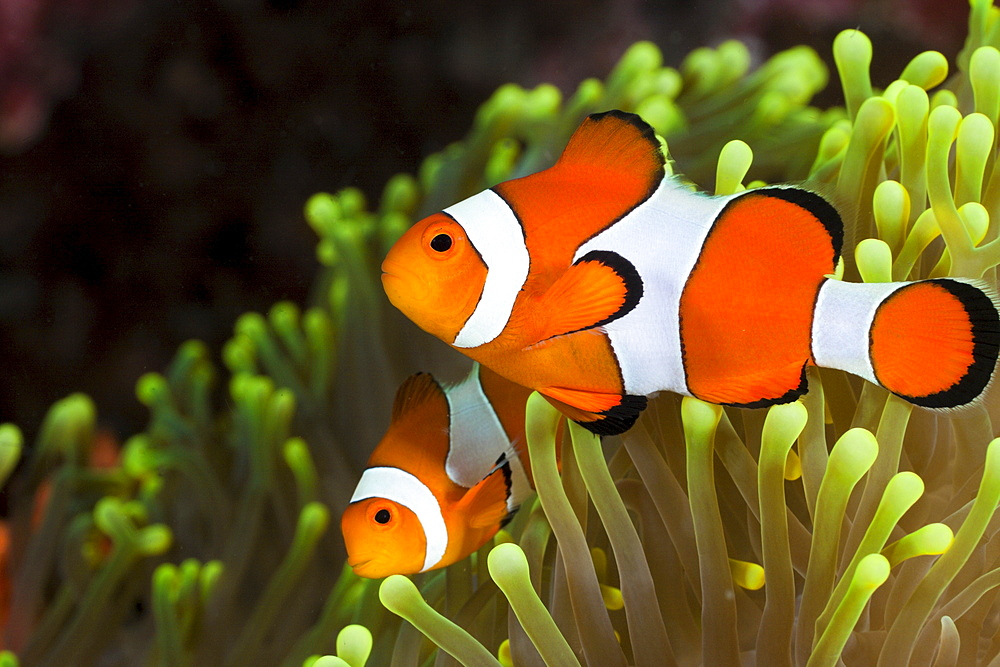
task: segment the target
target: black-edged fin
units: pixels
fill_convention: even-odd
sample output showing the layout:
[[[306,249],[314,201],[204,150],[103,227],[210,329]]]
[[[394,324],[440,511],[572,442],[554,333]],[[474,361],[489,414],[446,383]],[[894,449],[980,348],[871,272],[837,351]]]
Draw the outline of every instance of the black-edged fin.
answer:
[[[635,308],[643,294],[643,281],[634,265],[618,253],[607,251],[592,251],[577,260],[546,292],[539,310],[546,319],[539,341],[602,326],[620,318]]]
[[[571,137],[557,164],[561,167],[593,168],[627,174],[648,180],[654,188],[665,175],[665,157],[662,146],[653,128],[638,115],[617,110],[610,110],[589,115]]]
[[[972,332],[972,362],[960,379],[946,390],[923,396],[910,396],[894,391],[901,398],[927,408],[959,408],[976,402],[988,388],[997,370],[997,362],[1000,355],[1000,307],[995,296],[986,291],[990,289],[985,283],[971,284],[964,281],[942,278],[922,281],[935,284],[945,289],[961,302],[969,319]]]
[[[647,396],[623,395],[620,403],[609,409],[596,414],[598,419],[591,421],[576,421],[580,425],[599,436],[608,436],[617,435],[628,430],[633,426],[648,403]]]
[[[457,504],[455,508],[464,513],[470,526],[474,528],[483,528],[498,527],[510,520],[507,502],[511,487],[511,472],[509,464],[505,459],[502,465],[497,465],[494,470],[469,490]]]
[[[503,475],[506,486],[506,496],[505,501],[507,505],[507,515],[501,520],[500,525],[501,529],[505,526],[513,519],[514,515],[519,507],[517,506],[511,507],[510,502],[513,481],[512,476],[512,472],[508,458],[508,453],[503,453],[496,461],[495,466]]]
[[[621,280],[625,287],[624,300],[616,311],[604,319],[593,324],[590,328],[603,326],[624,316],[636,307],[643,295],[643,281],[635,266],[621,255],[616,252],[595,250],[587,253],[577,261],[575,265],[586,263],[598,263],[611,269]]]
[[[444,393],[442,388],[431,374],[421,372],[408,377],[400,386],[396,393],[393,405],[391,418],[394,422],[408,412],[418,407],[427,401],[438,397],[444,400]]]
[[[526,441],[522,438],[510,442],[508,446],[500,455],[488,475],[506,466],[508,471],[504,474],[508,476],[508,481],[510,481],[509,477],[511,473],[509,461],[514,458],[518,458],[527,450]],[[510,484],[508,484],[508,497],[510,494]]]
[[[814,192],[800,188],[788,186],[774,186],[751,190],[750,193],[759,194],[784,200],[794,204],[808,211],[822,224],[829,234],[834,251],[833,265],[837,266],[844,244],[845,233],[843,220],[835,207],[822,196]]]
[[[793,402],[808,392],[807,368],[808,364],[802,366],[801,375],[801,379],[798,386],[775,398],[767,398],[747,403],[725,403],[724,405],[735,407],[752,409],[769,407],[774,405],[790,403]]]

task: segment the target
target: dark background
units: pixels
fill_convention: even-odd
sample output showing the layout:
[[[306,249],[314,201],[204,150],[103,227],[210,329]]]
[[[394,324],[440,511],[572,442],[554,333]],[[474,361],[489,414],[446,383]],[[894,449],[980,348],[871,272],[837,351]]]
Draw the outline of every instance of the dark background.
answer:
[[[545,0],[481,3],[464,0],[333,2],[299,0],[0,0],[0,421],[15,421],[32,437],[50,403],[78,389],[95,397],[102,425],[123,437],[142,428],[146,417],[132,390],[141,373],[164,368],[179,344],[190,337],[205,340],[216,355],[240,312],[266,309],[281,298],[302,302],[315,274],[314,237],[301,216],[302,204],[314,192],[356,185],[373,201],[392,173],[415,170],[423,157],[464,136],[475,110],[497,86],[510,81],[528,87],[551,81],[568,94],[587,76],[605,77],[629,43],[645,38],[657,43],[673,66],[691,49],[735,37],[746,40],[757,63],[782,47],[811,43],[828,63],[831,39],[843,28],[861,27],[875,42],[875,84],[886,85],[914,54],[932,47],[953,58],[962,44],[968,7],[967,1],[744,0],[740,2],[614,0],[590,3]],[[835,74],[819,104],[839,104]]]

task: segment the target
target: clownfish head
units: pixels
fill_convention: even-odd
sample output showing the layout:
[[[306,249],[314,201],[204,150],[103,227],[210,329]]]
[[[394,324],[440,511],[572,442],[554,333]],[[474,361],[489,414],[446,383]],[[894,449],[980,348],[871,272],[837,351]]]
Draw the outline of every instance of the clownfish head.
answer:
[[[440,385],[429,374],[419,373],[407,379],[397,392],[389,428],[375,450],[342,517],[341,526],[350,565],[358,576],[379,578],[394,574],[411,574],[440,566],[448,547],[449,536],[441,501],[431,488],[444,471],[442,466],[448,448],[449,408],[446,396]]]
[[[424,570],[426,547],[426,537],[418,517],[408,508],[394,501],[378,497],[371,497],[353,503],[347,507],[340,522],[348,555],[348,562],[356,575],[368,578],[381,578],[394,574],[412,574]]]
[[[461,224],[445,213],[436,213],[416,223],[395,243],[382,264],[382,283],[390,302],[423,329],[447,342],[452,342],[475,309],[486,281],[487,268],[480,254],[473,245]]]

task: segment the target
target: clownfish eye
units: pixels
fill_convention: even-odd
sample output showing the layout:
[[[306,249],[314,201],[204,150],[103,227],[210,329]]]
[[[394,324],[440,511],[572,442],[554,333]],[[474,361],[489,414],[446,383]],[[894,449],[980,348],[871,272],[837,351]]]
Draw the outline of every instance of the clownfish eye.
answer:
[[[431,216],[417,225],[421,228],[420,247],[425,251],[425,256],[435,261],[450,260],[463,251],[466,238],[463,228],[453,219],[442,212]]]
[[[389,510],[383,508],[377,511],[373,517],[376,522],[383,525],[387,524],[392,520],[392,516]]]
[[[453,244],[453,239],[451,235],[443,232],[437,234],[430,240],[430,248],[437,252],[442,253],[446,252],[452,248]]]

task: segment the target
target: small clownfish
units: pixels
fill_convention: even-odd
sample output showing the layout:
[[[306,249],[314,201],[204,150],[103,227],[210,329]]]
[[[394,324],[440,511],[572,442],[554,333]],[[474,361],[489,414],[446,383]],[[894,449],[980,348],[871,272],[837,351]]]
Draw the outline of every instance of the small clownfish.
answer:
[[[584,119],[555,165],[539,173],[501,183],[416,223],[398,240],[383,262],[382,283],[391,302],[423,329],[514,382],[537,390],[570,418],[598,434],[619,434],[632,426],[652,393],[667,390],[721,404],[756,408],[792,401],[807,391],[806,368],[812,365],[840,369],[867,379],[916,404],[934,409],[969,405],[982,395],[994,374],[1000,341],[1000,319],[996,294],[981,281],[946,278],[902,283],[852,284],[831,278],[839,259],[845,231],[837,210],[818,194],[791,186],[769,186],[723,197],[693,193],[667,171],[663,143],[639,116],[612,110]]]
[[[407,379],[398,389],[388,430],[374,451],[340,522],[348,554],[348,563],[360,577],[379,578],[395,574],[411,574],[450,565],[475,552],[503,526],[533,490],[524,439],[525,405],[530,391],[476,364],[465,380],[452,387],[441,387],[430,374],[417,374]]]

